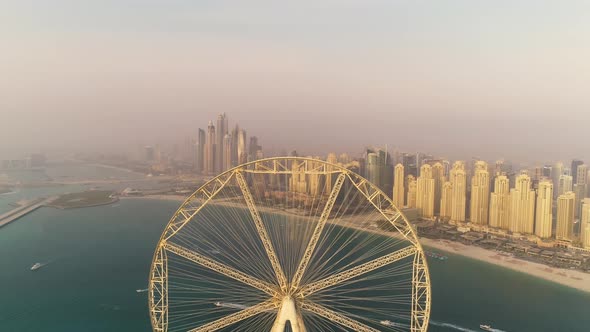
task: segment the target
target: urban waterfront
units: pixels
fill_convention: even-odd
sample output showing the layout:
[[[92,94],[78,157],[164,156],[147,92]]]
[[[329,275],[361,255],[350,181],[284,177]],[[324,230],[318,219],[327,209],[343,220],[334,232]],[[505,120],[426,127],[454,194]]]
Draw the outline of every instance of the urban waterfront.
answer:
[[[127,199],[112,205],[80,209],[62,210],[43,208],[3,228],[0,232],[0,247],[7,249],[0,251],[0,265],[4,267],[0,282],[11,287],[5,288],[0,306],[0,331],[35,331],[41,329],[49,331],[150,331],[147,304],[147,293],[136,293],[136,289],[146,288],[149,268],[154,247],[166,222],[178,206],[179,202],[148,199]],[[447,261],[430,260],[433,297],[430,331],[478,330],[479,323],[488,323],[502,331],[585,331],[590,322],[587,310],[590,294],[585,293],[489,264],[450,254]],[[29,271],[30,266],[35,262],[48,263],[37,271]]]

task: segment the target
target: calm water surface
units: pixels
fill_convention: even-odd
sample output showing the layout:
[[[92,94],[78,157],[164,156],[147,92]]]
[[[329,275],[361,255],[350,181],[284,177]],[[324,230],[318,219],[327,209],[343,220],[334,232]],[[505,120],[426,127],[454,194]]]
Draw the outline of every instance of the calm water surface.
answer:
[[[152,253],[165,224],[180,202],[135,199],[122,201],[113,205],[73,210],[40,209],[7,226],[0,229],[0,283],[2,290],[0,297],[0,331],[28,332],[42,330],[52,332],[106,331],[150,331],[147,309],[147,293],[135,293],[136,289],[146,288]],[[585,293],[485,263],[453,255],[446,261],[430,261],[433,292],[432,323],[429,331],[478,331],[479,324],[487,322],[502,331],[590,331],[590,294]],[[35,261],[48,264],[35,272],[28,270]]]

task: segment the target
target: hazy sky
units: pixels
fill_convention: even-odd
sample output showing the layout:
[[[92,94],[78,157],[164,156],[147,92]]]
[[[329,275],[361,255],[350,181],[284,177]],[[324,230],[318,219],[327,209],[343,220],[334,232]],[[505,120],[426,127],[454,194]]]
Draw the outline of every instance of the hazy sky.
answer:
[[[365,0],[231,1],[211,0],[164,1],[4,0],[0,3],[0,157],[16,152],[59,148],[117,148],[184,139],[223,111],[260,139],[264,148],[296,149],[315,154],[331,151],[359,153],[364,145],[390,145],[409,151],[420,150],[454,158],[482,157],[540,161],[578,157],[590,159],[590,1],[473,1]]]

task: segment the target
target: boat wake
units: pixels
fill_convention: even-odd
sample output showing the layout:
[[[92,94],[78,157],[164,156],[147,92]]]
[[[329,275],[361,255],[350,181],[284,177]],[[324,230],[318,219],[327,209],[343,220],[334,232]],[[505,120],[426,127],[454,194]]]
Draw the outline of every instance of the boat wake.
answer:
[[[457,331],[466,332],[479,332],[481,331],[477,329],[473,329],[465,327],[464,327],[454,324],[443,322],[439,322],[431,320],[430,324],[435,326],[442,327],[455,330]],[[499,329],[492,328],[491,331],[496,332],[506,332],[506,331]]]
[[[478,332],[478,330],[476,330],[464,327],[449,323],[433,321],[431,319],[430,324],[435,326],[448,328],[451,329],[458,331],[467,332]]]
[[[249,306],[232,303],[219,302],[215,302],[214,305],[217,307],[223,307],[227,308],[243,310],[249,308]]]

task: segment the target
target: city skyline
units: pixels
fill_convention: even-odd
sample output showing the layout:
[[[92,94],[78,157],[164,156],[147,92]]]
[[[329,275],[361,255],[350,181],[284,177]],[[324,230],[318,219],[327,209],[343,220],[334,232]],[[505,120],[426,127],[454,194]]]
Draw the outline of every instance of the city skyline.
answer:
[[[298,150],[314,156],[332,151],[361,153],[366,145],[387,145],[410,151],[431,151],[456,160],[465,156],[533,163],[574,158],[590,160],[582,135],[590,116],[587,90],[590,80],[587,60],[590,50],[585,40],[590,30],[587,1],[571,1],[567,7],[555,2],[524,1],[518,4],[474,3],[467,1],[451,1],[444,4],[405,2],[303,1],[281,5],[263,1],[264,6],[220,2],[190,3],[169,0],[164,7],[154,2],[145,3],[104,1],[96,4],[60,0],[50,3],[3,2],[0,8],[5,53],[0,54],[1,84],[0,112],[4,115],[0,143],[0,155],[13,155],[23,151],[120,150],[155,140],[164,144],[194,133],[194,123],[227,113],[265,142],[267,152]],[[349,22],[362,21],[362,30]]]

